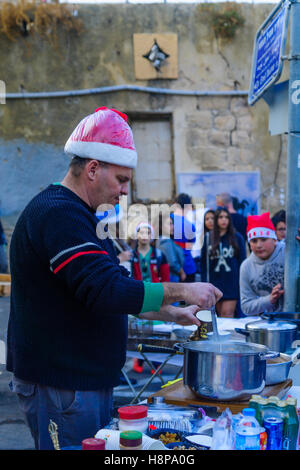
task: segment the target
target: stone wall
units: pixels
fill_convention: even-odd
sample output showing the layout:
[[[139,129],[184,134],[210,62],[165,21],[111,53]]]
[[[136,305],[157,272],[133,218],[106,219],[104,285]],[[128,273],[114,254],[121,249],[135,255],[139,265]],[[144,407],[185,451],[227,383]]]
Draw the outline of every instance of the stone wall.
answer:
[[[215,4],[89,5],[72,7],[83,21],[85,30],[79,37],[59,31],[58,50],[36,35],[11,42],[1,35],[0,42],[1,79],[6,83],[6,92],[72,90],[127,84],[179,90],[217,91],[248,90],[254,37],[257,30],[274,6],[270,4],[236,4],[246,21],[231,41],[216,37],[208,21],[210,11],[223,10],[227,4]],[[172,155],[175,175],[180,172],[219,171],[260,171],[262,188],[261,209],[273,212],[280,208],[279,192],[285,191],[286,164],[286,136],[269,136],[268,131],[268,107],[262,99],[250,108],[247,103],[247,97],[210,96],[184,96],[142,93],[135,91],[121,91],[95,95],[61,98],[6,100],[6,105],[0,105],[0,198],[6,225],[14,226],[15,216],[35,194],[52,182],[59,180],[67,169],[68,160],[63,153],[64,143],[79,120],[99,106],[116,107],[130,114],[157,115],[161,113],[170,115],[172,128]],[[134,67],[133,33],[164,33],[178,34],[178,80],[135,80]],[[178,188],[174,177],[174,193]],[[287,73],[284,69],[283,80]]]

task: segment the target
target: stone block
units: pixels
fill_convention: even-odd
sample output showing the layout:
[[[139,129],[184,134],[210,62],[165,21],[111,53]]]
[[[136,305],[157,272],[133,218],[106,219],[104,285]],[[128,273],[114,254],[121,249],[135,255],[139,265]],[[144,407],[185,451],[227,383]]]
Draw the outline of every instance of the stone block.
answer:
[[[230,134],[227,130],[226,132],[218,130],[212,130],[209,134],[209,140],[210,144],[215,145],[219,145],[226,146],[230,145]]]
[[[229,166],[233,166],[236,171],[247,171],[249,170],[249,166],[251,166],[255,160],[255,150],[250,148],[248,149],[236,147],[229,147],[227,150],[228,160],[228,164]]]
[[[200,165],[201,168],[207,170],[211,169],[212,170],[223,170],[226,163],[227,157],[227,150],[220,147],[199,146],[198,148],[188,149],[189,157],[195,162]]]
[[[199,129],[195,129],[191,128],[193,129],[188,129],[186,133],[186,146],[189,148],[198,147],[204,144],[208,144],[208,131],[206,130]]]
[[[241,149],[237,147],[230,147],[227,149],[228,163],[230,165],[232,165],[239,164],[241,160]]]
[[[230,107],[230,111],[236,115],[238,116],[247,115],[249,112],[249,107],[247,102],[247,98],[238,97],[236,98],[232,98],[231,100]]]
[[[251,142],[250,136],[249,136],[248,132],[247,132],[243,130],[237,130],[232,132],[232,145],[235,146],[241,147],[245,145],[249,145]]]
[[[224,115],[219,115],[215,117],[214,122],[214,127],[219,130],[227,131],[231,131],[235,129],[236,124],[236,120],[234,116],[230,114],[222,114]]]
[[[199,112],[189,115],[186,116],[186,123],[187,127],[196,128],[206,129],[210,129],[212,126],[212,116],[210,111],[199,111]]]
[[[253,121],[250,115],[248,114],[249,115],[239,116],[237,118],[237,130],[244,130],[250,132],[253,130]]]
[[[225,96],[206,96],[208,97],[203,97],[199,98],[199,104],[201,109],[205,110],[228,110],[230,105],[230,98]]]
[[[255,160],[257,156],[257,155],[254,149],[249,149],[241,148],[240,151],[240,160],[241,164],[248,165],[252,165]]]

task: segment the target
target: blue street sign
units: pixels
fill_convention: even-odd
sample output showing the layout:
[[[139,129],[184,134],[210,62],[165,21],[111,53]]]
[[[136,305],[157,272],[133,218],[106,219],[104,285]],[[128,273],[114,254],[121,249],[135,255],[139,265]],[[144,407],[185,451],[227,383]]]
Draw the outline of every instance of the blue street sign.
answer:
[[[273,10],[257,32],[254,45],[251,79],[248,100],[249,105],[253,105],[263,94],[270,86],[278,80],[281,74],[283,65],[283,61],[282,57],[285,49],[287,35],[290,4],[289,0],[282,0]]]

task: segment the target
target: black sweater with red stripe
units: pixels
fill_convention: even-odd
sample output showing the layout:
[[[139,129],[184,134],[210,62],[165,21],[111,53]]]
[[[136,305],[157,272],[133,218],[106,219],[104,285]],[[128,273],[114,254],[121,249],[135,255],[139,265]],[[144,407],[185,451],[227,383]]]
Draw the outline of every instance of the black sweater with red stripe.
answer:
[[[126,356],[128,314],[137,314],[141,311],[144,298],[144,286],[142,282],[129,278],[127,270],[120,266],[110,239],[100,240],[96,233],[98,220],[93,210],[73,192],[60,185],[50,185],[30,202],[21,215],[17,223],[11,240],[10,257],[12,281],[11,298],[11,309],[8,328],[7,347],[7,369],[23,380],[64,389],[79,390],[94,390],[113,387],[118,384],[120,375]]]

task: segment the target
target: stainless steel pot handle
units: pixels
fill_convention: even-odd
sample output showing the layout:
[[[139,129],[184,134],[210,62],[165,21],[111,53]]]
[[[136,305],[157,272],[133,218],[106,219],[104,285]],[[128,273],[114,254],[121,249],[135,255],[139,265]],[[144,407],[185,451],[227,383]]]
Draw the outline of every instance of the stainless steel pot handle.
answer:
[[[298,349],[297,347],[293,353],[292,352],[291,358],[292,362],[292,366],[298,365],[300,362],[300,347],[298,347]]]
[[[236,332],[241,334],[245,336],[249,336],[250,335],[249,331],[246,330],[241,328],[235,328],[235,330]]]
[[[259,357],[261,360],[265,360],[275,358],[280,356],[280,352],[270,351],[266,352],[259,353]]]
[[[177,354],[184,354],[184,349],[181,343],[175,343],[173,346],[176,351]]]
[[[176,347],[178,343],[174,344],[173,349],[171,348],[161,346],[157,346],[144,344],[140,343],[137,348],[138,352],[140,352],[147,353],[145,352],[152,353],[166,353],[175,355],[176,354],[181,354],[181,352],[178,347],[178,350]]]

